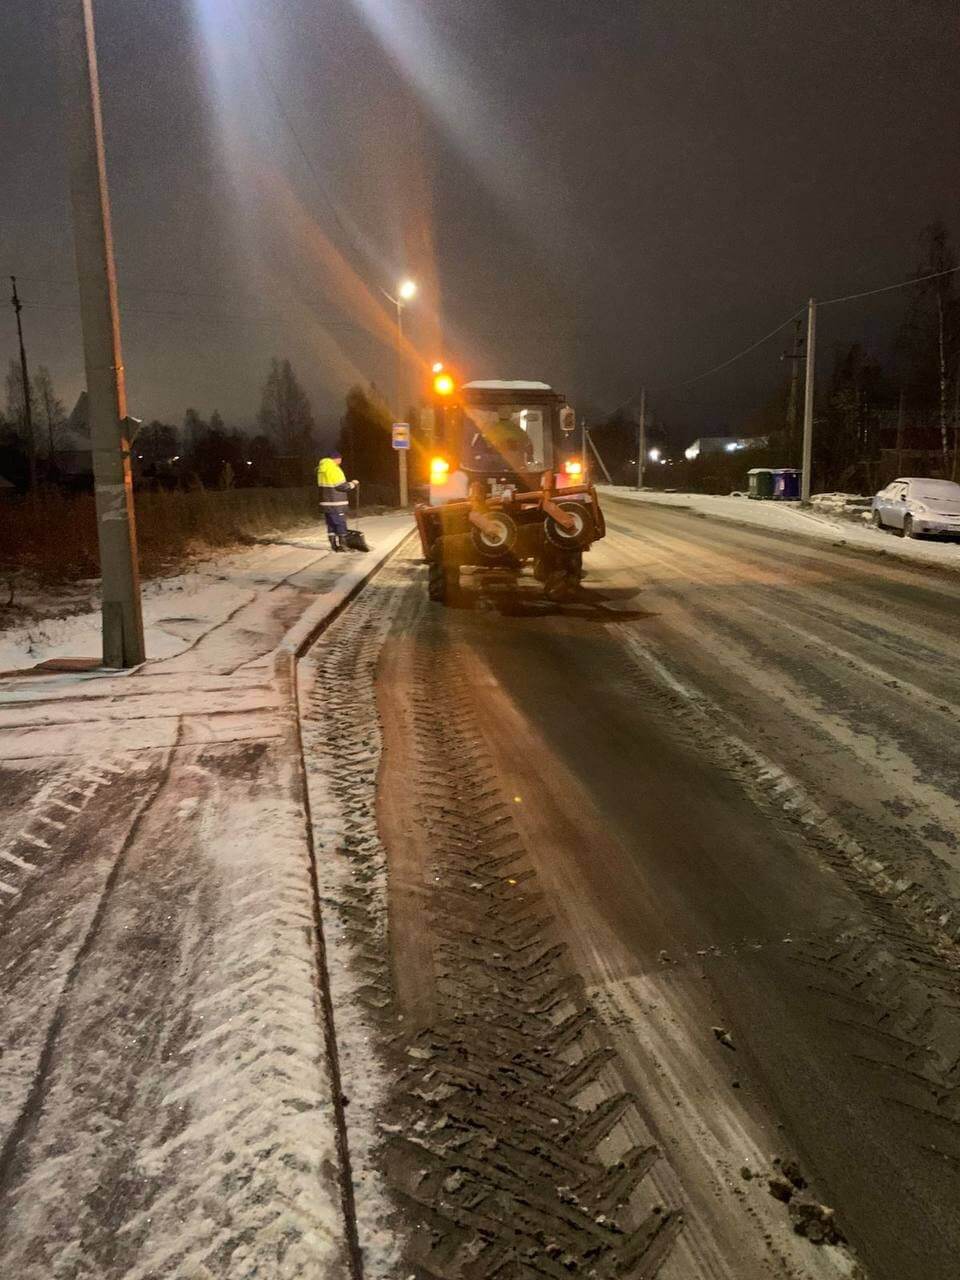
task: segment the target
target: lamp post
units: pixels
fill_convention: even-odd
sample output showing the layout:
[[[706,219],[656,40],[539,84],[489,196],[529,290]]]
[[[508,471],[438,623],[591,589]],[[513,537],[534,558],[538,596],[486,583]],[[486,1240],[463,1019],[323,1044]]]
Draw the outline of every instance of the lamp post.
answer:
[[[398,283],[395,297],[383,290],[384,296],[395,306],[397,323],[396,329],[395,376],[394,400],[395,404],[395,421],[400,422],[402,418],[402,378],[403,356],[402,352],[403,330],[403,306],[413,299],[418,291],[416,282],[408,277]],[[408,504],[407,461],[407,449],[396,449],[398,457],[399,490],[400,506],[405,508]]]

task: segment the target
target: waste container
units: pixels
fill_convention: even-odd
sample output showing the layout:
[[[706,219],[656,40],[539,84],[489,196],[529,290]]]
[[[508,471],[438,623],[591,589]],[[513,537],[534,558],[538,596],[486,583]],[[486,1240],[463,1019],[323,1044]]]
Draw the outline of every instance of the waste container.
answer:
[[[774,495],[774,471],[769,468],[754,468],[748,471],[748,491],[750,499],[772,499]]]
[[[800,494],[801,471],[794,468],[779,468],[773,470],[773,497],[782,500],[799,500]]]

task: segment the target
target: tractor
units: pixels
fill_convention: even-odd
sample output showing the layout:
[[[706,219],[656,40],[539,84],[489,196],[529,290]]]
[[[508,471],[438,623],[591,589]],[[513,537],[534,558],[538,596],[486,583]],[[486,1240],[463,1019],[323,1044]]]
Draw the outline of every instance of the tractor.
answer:
[[[517,589],[524,565],[530,565],[548,600],[561,603],[575,598],[581,585],[583,552],[605,535],[604,521],[594,486],[586,481],[583,459],[576,450],[575,415],[562,396],[543,383],[520,381],[472,381],[459,387],[447,372],[439,372],[434,380],[432,448],[429,479],[429,502],[416,506],[415,517],[428,570],[429,599],[447,604],[461,597],[461,570],[478,580],[482,599]]]

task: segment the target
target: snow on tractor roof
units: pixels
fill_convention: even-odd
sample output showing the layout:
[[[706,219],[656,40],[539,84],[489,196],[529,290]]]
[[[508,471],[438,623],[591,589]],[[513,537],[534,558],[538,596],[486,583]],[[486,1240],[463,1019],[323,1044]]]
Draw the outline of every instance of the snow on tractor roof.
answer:
[[[548,391],[553,390],[549,385],[538,381],[514,381],[492,380],[479,380],[464,384],[464,389],[523,391]]]

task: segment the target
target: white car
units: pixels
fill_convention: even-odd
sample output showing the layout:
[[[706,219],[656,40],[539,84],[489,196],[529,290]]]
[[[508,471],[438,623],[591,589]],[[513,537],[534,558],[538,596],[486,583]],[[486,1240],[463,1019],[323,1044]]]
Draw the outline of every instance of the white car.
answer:
[[[879,529],[891,529],[906,537],[918,537],[928,535],[960,535],[960,484],[945,480],[908,477],[897,479],[874,496],[872,506],[872,523]]]

